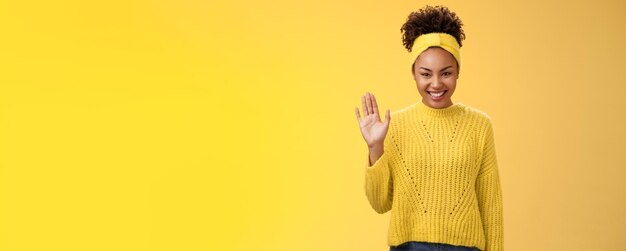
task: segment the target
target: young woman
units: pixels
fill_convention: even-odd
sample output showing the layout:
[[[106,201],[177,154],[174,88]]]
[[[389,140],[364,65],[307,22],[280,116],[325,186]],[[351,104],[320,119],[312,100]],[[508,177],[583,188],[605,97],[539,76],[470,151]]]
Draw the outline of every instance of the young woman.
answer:
[[[388,233],[388,243],[391,251],[400,250],[503,250],[503,218],[502,197],[491,116],[482,111],[460,102],[453,102],[451,98],[455,90],[461,64],[460,48],[465,35],[462,29],[462,23],[455,13],[442,6],[428,6],[410,14],[402,28],[404,45],[411,54],[411,69],[421,100],[397,111],[386,110],[385,121],[381,121],[375,96],[368,92],[362,97],[363,118],[357,108],[355,109],[361,132],[369,150],[367,163],[365,167],[365,190],[367,199],[374,210],[381,214],[391,210],[391,215]]]

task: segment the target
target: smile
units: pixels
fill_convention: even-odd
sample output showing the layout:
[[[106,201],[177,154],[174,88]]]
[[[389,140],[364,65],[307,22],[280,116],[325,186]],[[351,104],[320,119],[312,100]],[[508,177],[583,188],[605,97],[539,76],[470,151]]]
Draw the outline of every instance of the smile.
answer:
[[[448,91],[446,90],[439,92],[436,93],[428,91],[426,92],[432,97],[437,98],[442,96]]]

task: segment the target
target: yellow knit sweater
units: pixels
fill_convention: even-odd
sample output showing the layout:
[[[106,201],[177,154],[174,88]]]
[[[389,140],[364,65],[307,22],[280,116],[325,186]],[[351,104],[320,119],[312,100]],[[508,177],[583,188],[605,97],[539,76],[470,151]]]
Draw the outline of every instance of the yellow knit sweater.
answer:
[[[381,214],[391,210],[391,214],[388,232],[388,245],[398,245],[408,241],[422,241],[474,247],[489,251],[503,250],[503,216],[502,195],[494,141],[494,133],[489,115],[482,111],[459,102],[442,109],[431,108],[420,101],[392,113],[388,132],[384,142],[384,153],[371,167],[368,153],[365,171],[365,186],[366,196],[373,209]]]

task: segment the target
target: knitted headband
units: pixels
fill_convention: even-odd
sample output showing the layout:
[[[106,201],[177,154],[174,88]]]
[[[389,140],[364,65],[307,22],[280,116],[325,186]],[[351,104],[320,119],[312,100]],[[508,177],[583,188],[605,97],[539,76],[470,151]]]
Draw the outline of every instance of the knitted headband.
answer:
[[[440,47],[445,50],[451,53],[454,57],[458,63],[460,68],[461,62],[460,47],[456,39],[451,34],[434,32],[421,35],[415,39],[410,53],[411,64],[413,64],[419,55],[424,51],[430,47],[435,46]]]

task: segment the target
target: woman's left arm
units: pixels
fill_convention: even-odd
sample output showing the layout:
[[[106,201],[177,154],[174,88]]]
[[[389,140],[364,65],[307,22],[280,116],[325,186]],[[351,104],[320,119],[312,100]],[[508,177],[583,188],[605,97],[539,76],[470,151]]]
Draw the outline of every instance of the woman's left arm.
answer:
[[[486,238],[486,251],[499,251],[503,250],[503,206],[501,186],[500,182],[498,165],[495,148],[494,131],[490,117],[484,131],[483,142],[484,147],[480,170],[476,182],[476,189],[478,202]]]

